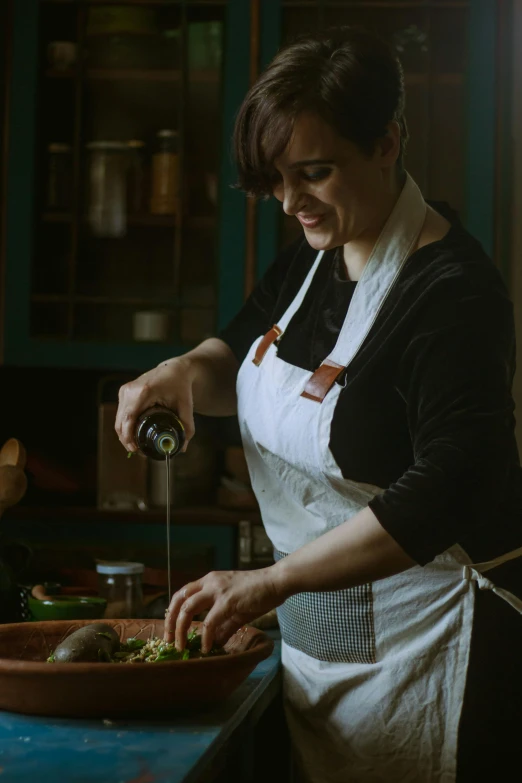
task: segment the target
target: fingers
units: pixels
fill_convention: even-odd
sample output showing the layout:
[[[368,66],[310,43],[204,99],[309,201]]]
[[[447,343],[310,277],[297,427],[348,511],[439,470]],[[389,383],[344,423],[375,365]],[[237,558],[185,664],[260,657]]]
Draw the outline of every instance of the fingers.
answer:
[[[188,598],[201,590],[200,580],[196,582],[190,583],[175,593],[172,598],[165,617],[164,640],[169,643],[173,642],[175,638],[177,621],[182,607],[184,603]]]
[[[185,601],[182,606],[177,617],[175,633],[175,645],[178,650],[185,649],[187,642],[187,635],[190,627],[195,615],[212,606],[212,597],[207,593],[200,591]]]
[[[138,448],[134,440],[136,421],[141,412],[151,405],[154,401],[152,394],[152,390],[147,382],[142,381],[143,375],[140,378],[121,387],[119,391],[119,404],[115,424],[115,428],[119,438],[124,447],[130,451],[134,451]]]
[[[193,412],[193,403],[192,396],[191,394],[185,399],[180,399],[178,402],[178,407],[177,414],[183,424],[185,431],[185,443],[181,453],[183,453],[187,450],[188,444],[194,435],[195,433],[195,428]]]
[[[226,642],[242,623],[230,616],[228,602],[217,597],[210,584],[208,577],[188,585],[174,594],[165,618],[164,640],[169,643],[175,642],[177,650],[183,650],[186,645],[188,632],[195,616],[206,609],[210,610],[202,625],[202,652],[208,652],[216,639],[220,643]]]

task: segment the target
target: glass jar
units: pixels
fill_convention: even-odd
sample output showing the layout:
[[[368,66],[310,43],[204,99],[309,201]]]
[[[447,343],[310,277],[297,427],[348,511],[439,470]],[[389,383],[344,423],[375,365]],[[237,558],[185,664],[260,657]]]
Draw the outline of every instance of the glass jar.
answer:
[[[129,213],[134,214],[141,214],[144,210],[145,180],[145,144],[143,140],[134,139],[128,141],[128,151],[129,149],[127,176],[127,208]]]
[[[53,143],[48,146],[48,169],[46,201],[46,209],[53,211],[64,211],[70,209],[71,205],[72,186],[72,161],[71,146],[67,144],[57,143]]]
[[[87,144],[87,148],[90,154],[89,167],[89,178],[88,218],[91,229],[95,236],[104,237],[120,237],[126,234],[126,170],[128,162],[128,145],[121,142],[105,141],[98,141]]]
[[[179,168],[178,131],[166,129],[157,133],[156,147],[152,159],[152,173],[150,210],[152,214],[176,214],[179,186]]]
[[[109,562],[105,561],[97,564],[96,568],[98,575],[99,595],[107,600],[107,604],[104,617],[112,619],[141,618],[143,613],[142,575],[144,568],[143,563],[131,562]]]

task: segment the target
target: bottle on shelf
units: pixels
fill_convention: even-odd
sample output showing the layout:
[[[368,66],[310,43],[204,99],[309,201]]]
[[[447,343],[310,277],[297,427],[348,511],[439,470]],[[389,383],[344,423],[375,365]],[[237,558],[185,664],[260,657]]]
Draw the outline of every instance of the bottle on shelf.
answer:
[[[167,457],[171,458],[180,452],[185,442],[185,430],[183,424],[173,411],[161,406],[154,406],[143,413],[137,421],[135,439],[139,450],[146,456],[156,460],[163,460]]]
[[[128,149],[127,143],[114,141],[97,141],[86,144],[90,154],[89,169],[89,189],[88,212],[89,224],[94,235],[100,237],[123,237],[126,233],[126,215],[127,209],[126,172]]]
[[[152,176],[150,210],[152,214],[164,215],[175,214],[177,206],[179,187],[179,169],[178,132],[170,129],[164,129],[157,132],[156,147],[152,157]]]

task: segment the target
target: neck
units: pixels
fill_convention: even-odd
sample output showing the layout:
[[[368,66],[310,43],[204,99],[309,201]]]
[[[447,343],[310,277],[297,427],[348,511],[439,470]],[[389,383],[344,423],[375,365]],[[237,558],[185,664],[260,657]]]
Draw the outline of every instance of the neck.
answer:
[[[368,226],[359,236],[345,244],[343,253],[348,279],[355,281],[359,280],[366,264],[381,232],[399,197],[406,179],[406,173],[393,171],[390,176],[389,181],[385,183],[378,200],[376,200],[374,213]]]

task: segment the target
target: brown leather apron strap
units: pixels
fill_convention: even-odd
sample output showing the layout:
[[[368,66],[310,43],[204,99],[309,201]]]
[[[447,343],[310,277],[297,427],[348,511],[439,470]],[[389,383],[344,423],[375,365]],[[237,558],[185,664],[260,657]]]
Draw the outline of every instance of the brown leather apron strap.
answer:
[[[257,347],[253,361],[256,366],[260,365],[269,348],[283,333],[279,326],[274,325],[265,335]]]
[[[345,367],[330,360],[326,359],[314,373],[308,381],[301,396],[314,401],[321,403]]]

